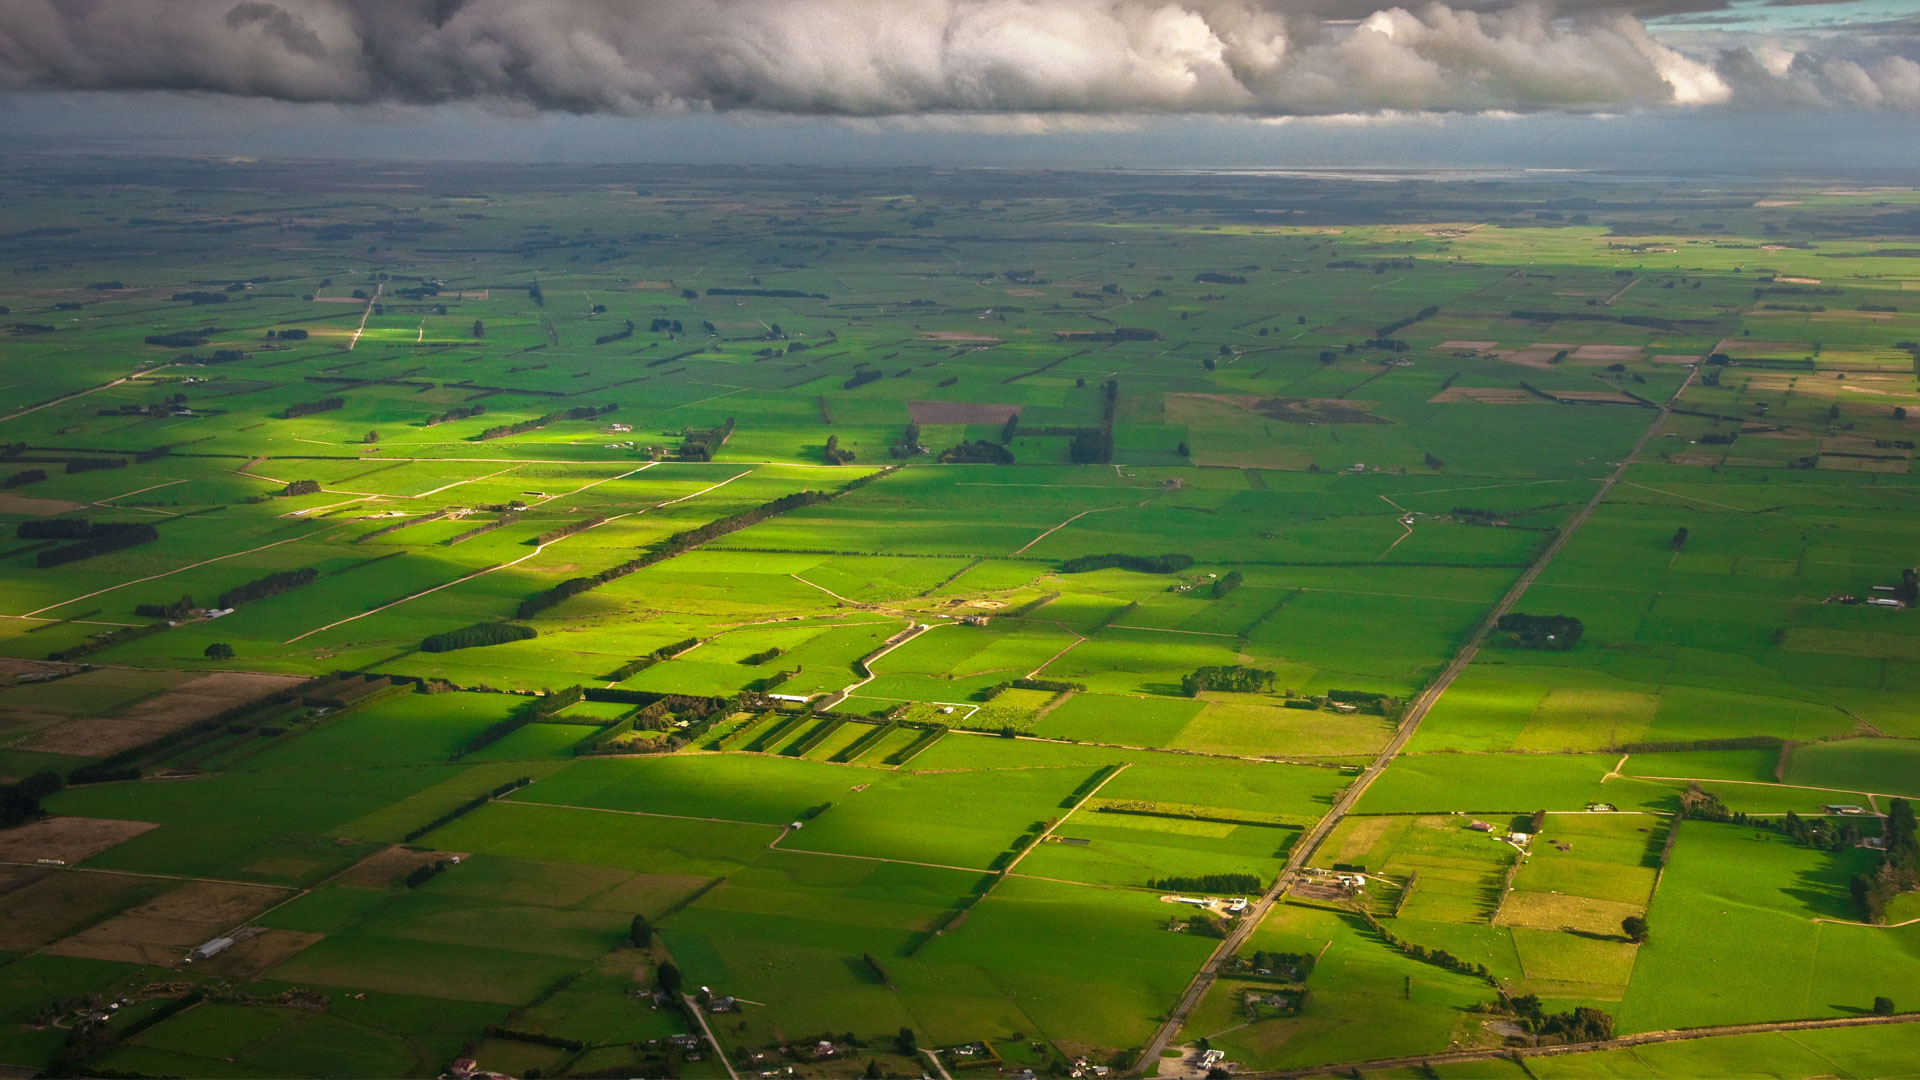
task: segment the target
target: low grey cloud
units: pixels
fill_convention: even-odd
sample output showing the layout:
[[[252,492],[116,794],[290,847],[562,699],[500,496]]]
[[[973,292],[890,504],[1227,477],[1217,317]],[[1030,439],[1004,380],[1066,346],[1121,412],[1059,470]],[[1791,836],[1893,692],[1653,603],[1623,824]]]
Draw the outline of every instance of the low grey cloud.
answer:
[[[1874,108],[1920,108],[1915,62],[1901,55],[1827,56],[1741,44],[1696,54],[1662,42],[1636,16],[1716,8],[1718,0],[1647,0],[1632,4],[1571,0],[1562,8],[1464,1],[1404,8],[1347,0],[244,0],[8,0],[0,6],[0,87],[15,90],[185,90],[302,102],[431,104],[475,101],[495,108],[614,114],[733,111],[872,117],[942,114],[1081,114],[1202,113],[1300,117],[1374,112],[1609,111],[1653,107],[1792,104]]]

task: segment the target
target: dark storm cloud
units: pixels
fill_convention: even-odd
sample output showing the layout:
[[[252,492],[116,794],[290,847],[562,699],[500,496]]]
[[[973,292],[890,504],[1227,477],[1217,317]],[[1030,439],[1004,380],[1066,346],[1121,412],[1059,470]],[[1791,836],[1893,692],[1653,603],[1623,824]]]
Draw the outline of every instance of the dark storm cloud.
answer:
[[[16,89],[189,90],[307,102],[427,104],[476,101],[499,107],[582,113],[741,111],[871,117],[951,113],[1219,113],[1276,116],[1380,112],[1595,111],[1784,100],[1862,106],[1913,105],[1912,62],[1895,57],[1822,61],[1735,49],[1704,59],[1664,45],[1634,16],[1717,6],[1684,0],[1605,4],[1572,0],[1558,8],[1464,1],[1404,8],[1343,0],[329,0],[8,0],[0,6],[0,87]]]

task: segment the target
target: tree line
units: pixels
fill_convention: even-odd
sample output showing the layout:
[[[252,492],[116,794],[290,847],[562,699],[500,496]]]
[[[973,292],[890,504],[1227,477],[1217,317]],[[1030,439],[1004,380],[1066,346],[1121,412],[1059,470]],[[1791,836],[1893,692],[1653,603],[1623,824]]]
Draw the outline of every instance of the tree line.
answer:
[[[102,523],[94,526],[87,538],[75,543],[39,552],[36,557],[36,565],[41,568],[48,568],[148,543],[159,539],[159,533],[153,525],[141,523]]]
[[[491,426],[472,438],[476,441],[486,441],[526,433],[557,422],[573,420],[587,420],[616,411],[618,405],[610,403],[602,406],[578,406],[562,411],[545,414],[536,418],[505,425]]]
[[[1882,834],[1884,846],[1879,865],[1871,872],[1855,875],[1850,884],[1852,893],[1869,922],[1884,922],[1886,905],[1897,895],[1920,888],[1920,838],[1916,838],[1916,820],[1912,805],[1907,799],[1890,799]]]
[[[486,646],[530,639],[537,636],[537,631],[531,627],[517,624],[500,622],[482,622],[458,629],[430,635],[423,639],[419,647],[424,652],[439,653],[474,647]]]
[[[276,572],[225,591],[216,598],[216,606],[220,608],[233,608],[243,604],[270,597],[313,582],[319,576],[315,568],[308,567],[295,570]]]
[[[1181,684],[1183,693],[1190,697],[1196,697],[1203,692],[1214,691],[1245,693],[1272,692],[1276,675],[1274,671],[1241,665],[1202,667],[1182,677]]]
[[[1556,651],[1569,651],[1578,643],[1585,629],[1579,618],[1563,615],[1535,615],[1519,613],[1509,613],[1500,617],[1496,624],[1497,631],[1507,635],[1509,644],[1525,649]]]
[[[1155,555],[1135,555],[1123,553],[1102,553],[1075,557],[1062,562],[1059,573],[1080,573],[1112,568],[1118,568],[1141,573],[1165,574],[1179,572],[1193,565],[1194,558],[1184,553],[1170,553]]]
[[[1242,873],[1215,873],[1217,874],[1171,876],[1154,879],[1147,882],[1150,888],[1179,892],[1197,892],[1221,894],[1246,894],[1260,892],[1263,883],[1256,875]]]
[[[338,410],[344,407],[344,397],[330,396],[309,402],[289,404],[282,412],[282,418],[289,419],[330,411]]]
[[[682,433],[682,443],[675,454],[682,461],[704,462],[711,461],[715,453],[730,438],[735,426],[735,418],[729,415],[721,425],[707,429],[685,429]]]

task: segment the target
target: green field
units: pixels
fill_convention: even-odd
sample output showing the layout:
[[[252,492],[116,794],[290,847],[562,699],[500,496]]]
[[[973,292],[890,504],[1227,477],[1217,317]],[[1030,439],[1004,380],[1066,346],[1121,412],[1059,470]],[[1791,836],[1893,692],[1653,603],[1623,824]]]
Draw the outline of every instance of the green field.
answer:
[[[1355,1065],[1459,1049],[1544,1049],[1558,1014],[1596,1008],[1625,1032],[1853,1016],[1920,986],[1919,899],[1911,851],[1873,848],[1920,794],[1920,659],[1911,573],[1919,323],[1911,191],[1822,180],[1288,175],[285,164],[101,158],[0,171],[0,784],[11,785],[0,843],[0,1072],[220,1076],[440,1075],[462,1053],[512,1075],[893,1075],[995,1060],[1001,1072],[1155,1074],[1156,1056],[1222,1051],[1237,1071]],[[1525,1075],[1898,1075],[1914,1055],[1909,1024],[1528,1055]],[[1515,1076],[1509,1059],[1420,1075]],[[1561,616],[1539,634],[1494,615]]]

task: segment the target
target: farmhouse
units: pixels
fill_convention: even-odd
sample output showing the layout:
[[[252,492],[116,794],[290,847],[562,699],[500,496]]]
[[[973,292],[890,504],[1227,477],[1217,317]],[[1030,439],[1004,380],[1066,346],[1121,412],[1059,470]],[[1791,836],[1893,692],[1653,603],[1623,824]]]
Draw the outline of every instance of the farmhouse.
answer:
[[[214,938],[195,948],[191,954],[190,959],[200,961],[208,959],[224,951],[235,943],[233,938],[223,936]]]
[[[1833,814],[1856,815],[1864,813],[1864,809],[1858,805],[1844,804],[1827,804],[1824,808],[1827,812]]]

